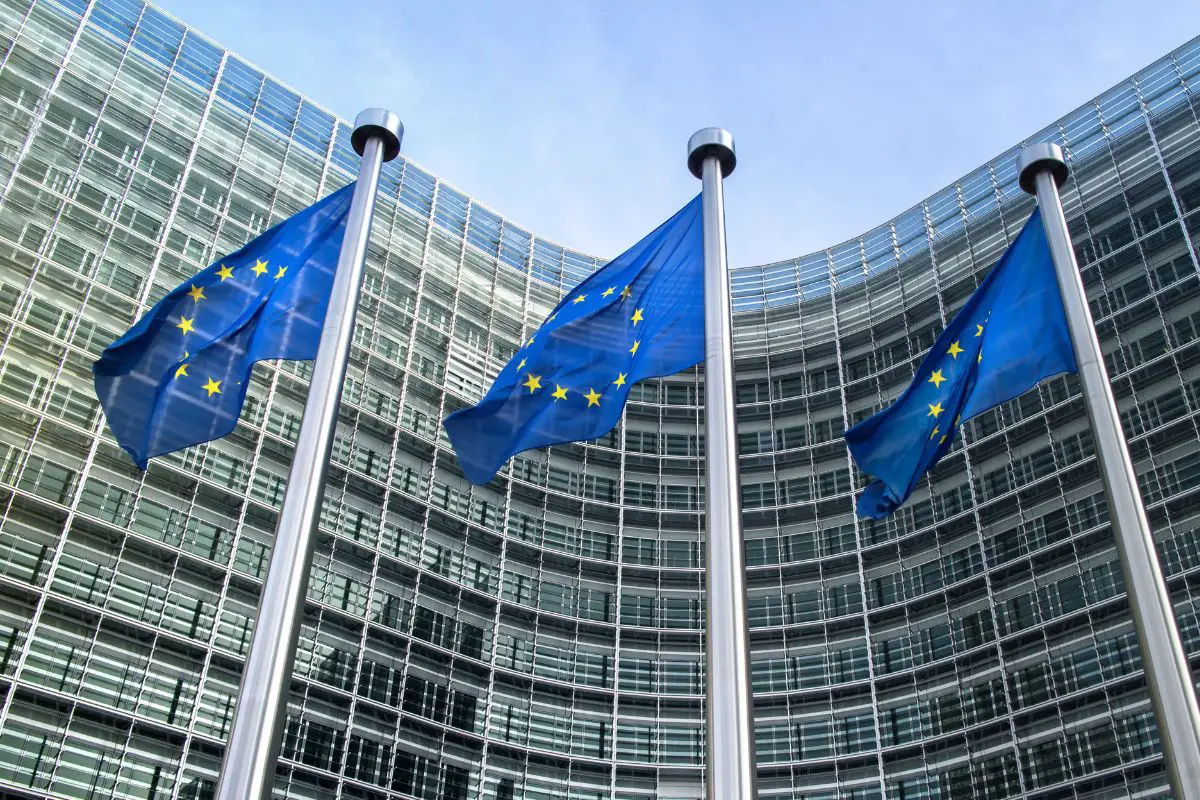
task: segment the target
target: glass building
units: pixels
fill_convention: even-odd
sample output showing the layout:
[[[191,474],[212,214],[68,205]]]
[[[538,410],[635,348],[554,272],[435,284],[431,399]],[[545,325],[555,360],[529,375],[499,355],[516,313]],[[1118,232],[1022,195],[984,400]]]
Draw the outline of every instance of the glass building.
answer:
[[[0,0],[0,793],[11,797],[189,799],[212,797],[306,390],[307,364],[260,366],[239,429],[226,439],[160,459],[141,475],[107,436],[89,378],[98,352],[167,291],[222,254],[354,177],[348,125],[188,28],[137,0]],[[618,429],[599,441],[520,455],[492,484],[473,488],[461,477],[438,420],[474,400],[561,294],[600,262],[530,234],[402,158],[386,167],[291,696],[279,796],[443,800],[685,800],[703,796],[703,379],[698,371],[639,386]],[[864,484],[839,435],[898,395],[939,330],[1022,226],[1033,204],[1017,187],[1016,147],[864,236],[795,260],[734,270],[737,387],[761,797],[795,800],[953,798],[1147,798],[1167,795],[1162,761],[1077,381],[1060,377],[964,426],[962,440],[899,513],[882,524],[855,519],[852,497]],[[1074,165],[1064,202],[1187,650],[1200,660],[1200,39],[1196,39],[1027,140],[1060,142]]]

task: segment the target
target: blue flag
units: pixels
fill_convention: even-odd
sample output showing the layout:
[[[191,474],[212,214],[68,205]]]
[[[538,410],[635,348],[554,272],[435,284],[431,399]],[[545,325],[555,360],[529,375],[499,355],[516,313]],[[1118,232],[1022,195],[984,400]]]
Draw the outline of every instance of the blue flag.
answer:
[[[354,187],[350,184],[274,227],[173,290],[104,351],[93,367],[96,392],[115,438],[140,469],[146,469],[149,458],[224,436],[234,429],[241,411],[253,363],[263,359],[315,359]]]
[[[876,478],[858,499],[857,514],[874,519],[884,518],[905,502],[922,476],[951,448],[959,424],[1023,393],[1047,377],[1077,369],[1054,268],[1039,210],[1035,210],[1014,242],[963,307],[943,331],[916,372],[912,383],[893,404],[844,433],[857,467]]]
[[[703,294],[703,255],[701,207],[699,195],[652,233],[570,291],[521,347],[477,405],[454,413],[443,420],[465,476],[475,484],[488,482],[512,455],[533,448],[600,437],[619,422],[631,385],[646,378],[673,374],[698,364],[704,357]]]

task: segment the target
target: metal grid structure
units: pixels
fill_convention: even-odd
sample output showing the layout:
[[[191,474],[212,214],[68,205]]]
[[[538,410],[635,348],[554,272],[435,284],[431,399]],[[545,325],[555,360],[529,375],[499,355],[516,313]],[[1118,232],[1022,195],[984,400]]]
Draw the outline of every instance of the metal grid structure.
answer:
[[[139,0],[0,0],[0,791],[28,797],[206,798],[213,791],[307,382],[303,363],[258,367],[240,426],[229,438],[160,459],[142,476],[107,436],[90,384],[90,364],[105,345],[176,283],[354,176],[348,125]],[[402,158],[386,166],[289,711],[279,796],[506,800],[700,798],[703,784],[702,377],[697,371],[637,387],[620,428],[597,442],[524,454],[487,487],[463,481],[437,422],[478,397],[521,340],[598,260],[534,237]],[[1016,148],[865,236],[791,262],[734,270],[739,417],[761,796],[794,800],[1165,796],[1165,779],[1077,383],[1062,377],[966,425],[962,441],[891,521],[868,524],[853,517],[853,494],[862,486],[839,435],[898,395],[937,332],[1022,225],[1033,203],[1016,188]],[[1063,199],[1189,654],[1200,659],[1200,261],[1200,39],[1196,39],[1029,140],[1060,142],[1074,165]]]

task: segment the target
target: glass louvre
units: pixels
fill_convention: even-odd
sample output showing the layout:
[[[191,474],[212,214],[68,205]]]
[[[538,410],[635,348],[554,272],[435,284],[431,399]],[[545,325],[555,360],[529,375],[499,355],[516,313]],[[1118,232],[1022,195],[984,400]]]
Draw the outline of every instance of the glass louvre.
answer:
[[[91,387],[90,364],[102,348],[167,291],[215,257],[354,178],[348,124],[141,0],[0,0],[0,181],[0,792],[54,797],[209,798],[214,790],[310,371],[303,363],[260,366],[239,429],[227,439],[171,455],[138,474],[106,433]],[[385,169],[298,656],[278,786],[281,796],[498,800],[701,798],[703,789],[703,380],[698,370],[636,387],[621,427],[595,442],[524,454],[487,487],[464,482],[437,422],[476,398],[560,295],[603,261],[535,236],[401,157]],[[1033,205],[1015,186],[1016,147],[859,238],[785,262],[732,270],[760,794],[767,798],[1054,797],[1084,783],[1110,795],[1163,796],[1166,782],[1076,380],[1061,377],[969,423],[960,446],[892,519],[869,523],[851,513],[865,478],[847,462],[841,432],[897,396],[943,323],[1009,243]],[[1196,39],[1029,139],[1063,143],[1074,166],[1064,203],[1189,655],[1200,660],[1200,345],[1200,39]]]

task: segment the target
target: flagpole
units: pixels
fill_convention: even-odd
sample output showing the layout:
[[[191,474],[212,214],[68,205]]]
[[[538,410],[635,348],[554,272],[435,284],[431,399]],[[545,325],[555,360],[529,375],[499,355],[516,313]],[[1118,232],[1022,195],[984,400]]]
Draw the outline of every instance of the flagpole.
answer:
[[[357,116],[351,140],[361,162],[306,403],[265,582],[216,793],[216,800],[267,800],[272,793],[291,684],[299,626],[302,619],[311,560],[350,347],[364,261],[382,164],[398,156],[404,127],[397,115],[382,109],[367,109]]]
[[[1133,463],[1125,443],[1114,397],[1070,238],[1058,190],[1069,174],[1061,148],[1049,142],[1026,146],[1019,159],[1020,186],[1038,198],[1073,343],[1085,403],[1092,427],[1099,465],[1152,705],[1156,716],[1169,780],[1176,800],[1200,800],[1200,714],[1191,673],[1137,483]]]
[[[706,563],[707,665],[706,697],[707,739],[706,775],[708,800],[754,800],[757,796],[743,536],[741,520],[740,485],[735,418],[730,289],[724,225],[723,179],[732,172],[737,163],[731,134],[722,128],[706,128],[695,133],[688,143],[688,168],[702,183],[704,262],[705,383],[707,559]]]

